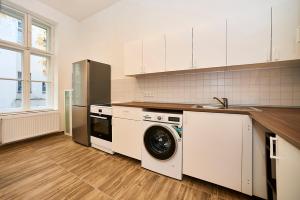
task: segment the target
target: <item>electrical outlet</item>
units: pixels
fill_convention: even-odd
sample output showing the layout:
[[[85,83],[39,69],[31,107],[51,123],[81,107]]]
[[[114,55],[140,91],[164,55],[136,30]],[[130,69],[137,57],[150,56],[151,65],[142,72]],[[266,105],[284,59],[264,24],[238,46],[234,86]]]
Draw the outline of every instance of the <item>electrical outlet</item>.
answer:
[[[149,91],[145,92],[144,93],[144,97],[153,97],[152,93]]]
[[[154,93],[153,92],[149,92],[149,97],[154,97]]]

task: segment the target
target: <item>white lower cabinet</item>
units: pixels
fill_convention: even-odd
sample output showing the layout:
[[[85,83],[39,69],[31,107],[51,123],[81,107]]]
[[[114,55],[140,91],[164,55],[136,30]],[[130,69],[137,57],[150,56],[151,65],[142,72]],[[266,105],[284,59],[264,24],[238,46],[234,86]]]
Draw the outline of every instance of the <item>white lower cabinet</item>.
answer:
[[[125,155],[129,157],[141,160],[141,150],[142,136],[141,132],[142,128],[141,121],[132,120],[116,118],[113,118],[113,129],[112,134],[113,146],[113,150],[118,153]]]
[[[194,112],[184,112],[183,118],[184,122],[183,127],[183,174],[184,174],[210,182],[235,190],[242,192],[249,195],[252,195],[252,122],[249,116],[245,115],[216,113]]]
[[[276,166],[277,200],[300,200],[300,191],[299,187],[300,181],[300,150],[296,147],[277,135],[276,156],[275,155],[276,162]]]
[[[136,159],[141,160],[142,136],[142,108],[135,108],[115,106],[113,108],[112,131],[112,145],[113,151],[127,156]]]
[[[266,146],[265,134],[268,130],[257,122],[255,120],[253,123],[253,195],[259,197],[263,199],[267,199],[267,187],[266,180],[267,182],[266,163],[266,149],[265,144]]]

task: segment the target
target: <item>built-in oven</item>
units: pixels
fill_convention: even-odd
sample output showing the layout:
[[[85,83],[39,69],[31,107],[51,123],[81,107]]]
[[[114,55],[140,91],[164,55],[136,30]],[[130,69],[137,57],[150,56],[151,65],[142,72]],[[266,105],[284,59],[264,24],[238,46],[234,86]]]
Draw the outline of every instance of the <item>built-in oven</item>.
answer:
[[[112,142],[112,131],[111,122],[112,118],[111,116],[99,115],[92,114],[90,115],[91,125],[91,136],[102,139],[108,141]]]
[[[110,106],[92,105],[90,108],[90,125],[91,145],[93,147],[109,153],[113,153],[112,148],[112,109]]]

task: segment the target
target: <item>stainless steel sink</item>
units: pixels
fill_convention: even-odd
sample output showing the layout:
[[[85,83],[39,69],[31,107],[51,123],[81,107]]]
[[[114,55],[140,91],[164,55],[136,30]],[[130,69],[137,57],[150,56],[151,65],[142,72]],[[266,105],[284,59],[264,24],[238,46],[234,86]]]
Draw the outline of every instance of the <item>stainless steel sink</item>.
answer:
[[[207,109],[224,109],[222,105],[196,105],[198,104],[194,105],[193,104],[192,108]]]
[[[196,104],[191,106],[193,107],[191,108],[206,109],[219,109],[230,110],[234,110],[251,111],[263,111],[259,109],[254,107],[248,106],[230,106],[227,108],[225,108],[221,105],[202,105]]]

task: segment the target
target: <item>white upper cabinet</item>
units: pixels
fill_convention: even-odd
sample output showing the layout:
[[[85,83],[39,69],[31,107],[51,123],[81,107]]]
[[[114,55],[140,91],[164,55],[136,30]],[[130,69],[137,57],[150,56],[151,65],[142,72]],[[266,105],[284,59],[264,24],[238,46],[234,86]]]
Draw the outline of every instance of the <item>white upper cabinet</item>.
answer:
[[[150,73],[161,72],[165,71],[165,57],[166,59],[165,52],[165,36],[163,35],[153,37],[149,38],[143,40],[143,64],[144,72],[146,73]]]
[[[300,57],[300,0],[272,0],[272,26],[273,34],[272,32],[273,37],[272,42],[272,60],[275,61],[284,60],[299,59]]]
[[[254,1],[240,2],[244,5],[239,5],[240,9],[236,12],[232,13],[228,19],[227,26],[227,66],[235,65],[270,62],[271,32],[271,8],[265,1],[257,0],[252,0]]]
[[[132,75],[139,74],[143,73],[142,65],[142,41],[140,40],[135,40],[137,41],[132,41],[125,44],[124,47],[124,71],[125,75]]]
[[[220,14],[219,19],[209,20],[201,20],[193,27],[154,36],[140,40],[126,43],[124,48],[125,54],[125,75],[131,75],[172,71],[184,70],[196,68],[205,68],[248,64],[261,63],[284,60],[300,59],[300,0],[253,0],[249,1],[245,0],[239,1],[234,1],[228,6],[234,10],[234,12],[228,8],[226,14]]]
[[[226,66],[226,19],[218,21],[217,20],[213,21],[205,21],[201,23],[193,28],[193,68],[206,68],[211,67]]]
[[[166,71],[172,71],[190,69],[192,68],[192,28],[182,31],[167,33],[166,36]]]

